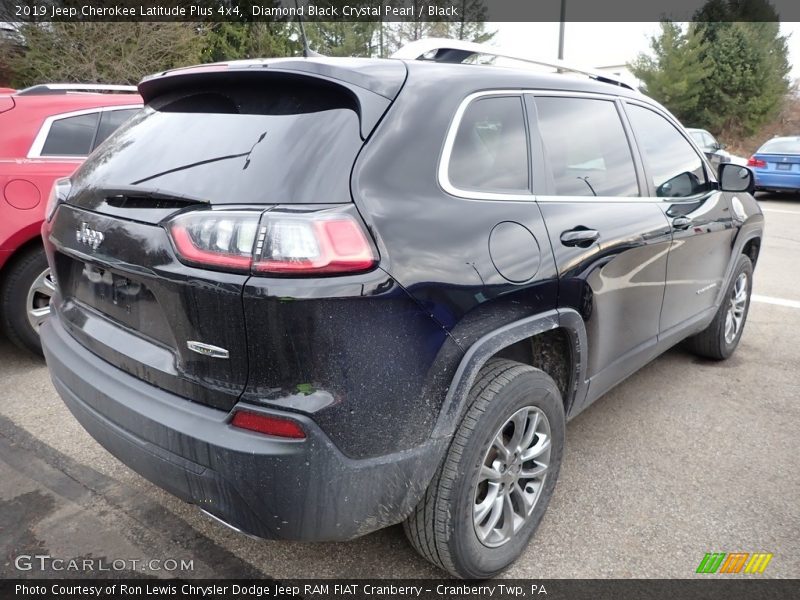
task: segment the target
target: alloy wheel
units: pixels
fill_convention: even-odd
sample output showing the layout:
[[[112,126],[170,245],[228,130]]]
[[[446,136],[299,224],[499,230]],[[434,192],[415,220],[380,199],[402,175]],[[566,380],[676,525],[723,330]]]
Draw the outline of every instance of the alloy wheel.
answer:
[[[518,410],[499,428],[486,451],[475,486],[473,513],[473,525],[479,540],[488,547],[498,547],[508,542],[525,524],[536,506],[546,479],[550,462],[551,444],[550,426],[546,415],[539,409],[531,406]]]
[[[39,329],[42,324],[50,314],[50,301],[55,289],[55,284],[52,278],[50,269],[48,268],[37,277],[32,284],[28,292],[26,302],[26,312],[29,323],[34,331],[38,334]]]
[[[729,301],[728,310],[726,316],[724,334],[726,344],[731,344],[739,334],[744,324],[745,312],[748,296],[748,278],[747,273],[741,273],[736,280]]]

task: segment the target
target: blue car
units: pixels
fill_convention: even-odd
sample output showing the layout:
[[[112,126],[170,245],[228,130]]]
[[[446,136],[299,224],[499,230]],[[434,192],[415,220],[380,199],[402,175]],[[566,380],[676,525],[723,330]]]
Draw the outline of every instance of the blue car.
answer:
[[[776,137],[765,143],[748,161],[748,166],[755,172],[756,190],[763,191],[790,192],[800,192],[800,136],[792,136],[790,137]]]

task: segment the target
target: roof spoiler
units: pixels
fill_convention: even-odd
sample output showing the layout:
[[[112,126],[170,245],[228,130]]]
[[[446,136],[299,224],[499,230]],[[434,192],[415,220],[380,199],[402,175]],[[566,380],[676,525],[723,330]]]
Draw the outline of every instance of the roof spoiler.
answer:
[[[499,47],[467,41],[442,38],[424,38],[407,44],[394,53],[391,57],[397,59],[420,60],[448,63],[460,63],[472,56],[481,55],[505,58],[552,68],[562,71],[582,74],[598,81],[634,90],[630,84],[615,76],[592,69],[579,66],[557,59],[542,59]]]
[[[346,69],[326,69],[326,63],[317,63],[315,59],[294,59],[280,62],[260,61],[248,61],[214,64],[170,71],[150,76],[142,80],[139,85],[139,93],[147,104],[157,97],[174,91],[206,86],[229,85],[237,81],[244,85],[250,85],[259,81],[287,81],[296,80],[315,81],[318,85],[336,87],[348,93],[357,104],[361,130],[362,139],[366,139],[386,110],[392,99],[352,82],[361,79],[370,80],[357,72],[350,72]],[[397,81],[393,84],[398,90],[404,79],[405,73],[405,65],[395,63],[400,73],[395,73]],[[348,75],[352,75],[351,82],[343,78]],[[381,85],[388,88],[390,84],[385,82]],[[380,79],[376,78],[377,83],[381,83]]]

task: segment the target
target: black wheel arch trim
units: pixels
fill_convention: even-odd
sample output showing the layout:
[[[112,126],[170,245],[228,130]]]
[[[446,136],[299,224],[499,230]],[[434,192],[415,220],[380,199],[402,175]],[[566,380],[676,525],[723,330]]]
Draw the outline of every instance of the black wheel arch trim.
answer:
[[[581,404],[587,391],[586,373],[587,357],[587,336],[584,322],[577,310],[566,308],[557,308],[507,324],[486,334],[470,346],[460,362],[447,393],[431,437],[438,438],[452,435],[467,407],[469,392],[480,370],[489,359],[503,349],[519,341],[556,329],[563,328],[569,335],[572,366],[569,387],[569,398],[564,399],[566,416],[573,407]]]
[[[725,272],[723,283],[717,293],[714,306],[718,309],[723,302],[728,288],[734,275],[734,271],[740,255],[744,253],[744,249],[750,241],[757,239],[760,243],[763,239],[763,215],[757,223],[747,223],[741,227],[739,232],[734,239],[732,250],[728,265]],[[755,270],[755,263],[753,267]]]

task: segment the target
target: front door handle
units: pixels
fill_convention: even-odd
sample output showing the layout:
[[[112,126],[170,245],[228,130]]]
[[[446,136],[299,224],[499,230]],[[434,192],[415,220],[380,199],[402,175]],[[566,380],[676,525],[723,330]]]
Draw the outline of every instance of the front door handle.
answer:
[[[566,246],[587,248],[600,238],[600,234],[598,231],[581,227],[576,227],[574,229],[562,232],[560,238],[562,244]]]
[[[680,216],[673,219],[672,224],[675,229],[681,230],[685,230],[689,228],[692,224],[692,219],[688,217],[684,216]]]

